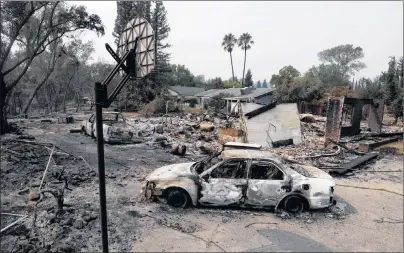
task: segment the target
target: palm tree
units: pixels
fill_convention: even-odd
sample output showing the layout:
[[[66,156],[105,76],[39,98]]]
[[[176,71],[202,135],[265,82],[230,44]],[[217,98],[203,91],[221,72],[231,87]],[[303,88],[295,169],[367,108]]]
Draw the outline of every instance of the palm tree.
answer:
[[[243,49],[245,54],[244,59],[243,75],[242,82],[242,87],[244,87],[244,79],[246,60],[246,51],[250,49],[251,49],[251,47],[254,43],[253,39],[252,41],[252,36],[248,33],[243,33],[238,40],[238,46],[241,47],[242,51]]]
[[[232,72],[233,82],[234,80],[234,72],[232,58],[232,53],[234,46],[237,42],[237,38],[231,33],[230,33],[226,35],[225,35],[223,39],[222,45],[225,51],[229,52],[231,61]]]

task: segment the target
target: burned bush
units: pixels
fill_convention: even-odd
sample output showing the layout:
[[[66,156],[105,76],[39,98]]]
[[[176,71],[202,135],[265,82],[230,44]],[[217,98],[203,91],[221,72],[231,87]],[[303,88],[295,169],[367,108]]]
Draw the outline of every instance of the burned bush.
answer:
[[[149,116],[157,114],[164,114],[167,112],[178,112],[179,108],[177,102],[165,96],[160,96],[147,104],[145,104],[141,110],[141,114],[146,115],[144,116]],[[167,107],[168,104],[168,109]]]

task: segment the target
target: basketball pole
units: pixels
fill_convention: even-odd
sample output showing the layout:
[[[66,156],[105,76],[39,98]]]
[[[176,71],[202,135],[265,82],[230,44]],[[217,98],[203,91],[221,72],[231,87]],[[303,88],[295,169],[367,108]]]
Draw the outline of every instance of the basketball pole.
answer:
[[[148,22],[140,18],[134,18],[128,22],[127,28],[122,33],[117,53],[107,44],[105,44],[107,50],[117,63],[117,64],[102,83],[98,82],[95,83],[95,101],[96,129],[99,178],[99,186],[100,208],[101,217],[102,249],[104,253],[109,253],[108,245],[107,214],[106,197],[104,147],[103,130],[102,108],[108,108],[114,100],[129,79],[136,80],[145,76],[151,72],[155,66],[154,62],[156,54],[155,52],[156,48],[154,44],[152,48],[151,47],[154,40],[153,30]],[[121,69],[123,73],[122,79],[107,98],[107,87],[113,78]],[[138,50],[138,40],[143,41],[143,51]],[[120,54],[120,48],[125,51]]]
[[[104,104],[105,99],[105,91],[102,84],[99,82],[95,82],[95,99],[96,121],[97,147],[98,159],[99,185],[100,208],[101,218],[102,244],[103,252],[108,253],[108,240],[107,219],[106,198],[105,175],[104,147],[103,132],[102,112],[102,108]]]
[[[108,108],[131,76],[135,80],[137,76],[136,63],[134,62],[136,59],[136,51],[138,43],[138,38],[136,37],[133,49],[127,51],[121,59],[118,55],[116,55],[108,44],[105,45],[107,50],[117,62],[117,64],[114,68],[108,75],[102,83],[98,82],[95,83],[95,98],[96,132],[97,146],[98,160],[99,182],[100,211],[101,215],[102,248],[104,253],[109,253],[108,244],[107,215],[106,196],[105,173],[104,141],[103,136],[103,123],[102,114],[103,108]],[[107,98],[107,86],[121,68],[126,73],[119,83]]]

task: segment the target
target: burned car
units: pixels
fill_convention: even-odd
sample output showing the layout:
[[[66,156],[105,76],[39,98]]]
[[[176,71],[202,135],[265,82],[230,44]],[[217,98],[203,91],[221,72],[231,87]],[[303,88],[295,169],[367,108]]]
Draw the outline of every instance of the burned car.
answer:
[[[293,213],[297,213],[307,209],[318,209],[328,207],[336,203],[333,197],[335,182],[331,176],[317,168],[311,166],[293,165],[294,169],[281,158],[268,151],[232,149],[234,150],[225,150],[220,153],[221,160],[216,163],[211,161],[215,156],[199,162],[168,165],[157,169],[147,176],[140,192],[147,198],[161,198],[166,199],[168,204],[177,207],[184,207],[188,205],[223,206],[231,206],[267,208],[281,208]]]
[[[125,119],[121,113],[117,112],[103,112],[102,116],[103,118],[103,138],[105,142],[110,143],[122,143],[131,141],[133,136],[132,128],[127,123]],[[82,132],[90,136],[95,138],[97,137],[96,130],[95,114],[92,114],[89,119],[82,122],[81,127]]]

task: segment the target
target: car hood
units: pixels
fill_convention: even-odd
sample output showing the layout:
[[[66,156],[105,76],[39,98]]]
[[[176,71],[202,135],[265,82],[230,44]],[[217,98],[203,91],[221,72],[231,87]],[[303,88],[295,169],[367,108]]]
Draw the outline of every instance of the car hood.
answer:
[[[146,180],[150,181],[152,180],[171,179],[179,177],[190,176],[194,175],[191,171],[191,167],[194,163],[195,162],[191,162],[189,163],[182,163],[165,166],[159,168],[155,170],[146,177]]]

